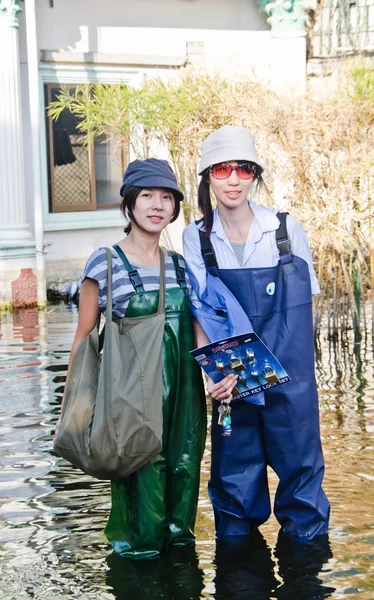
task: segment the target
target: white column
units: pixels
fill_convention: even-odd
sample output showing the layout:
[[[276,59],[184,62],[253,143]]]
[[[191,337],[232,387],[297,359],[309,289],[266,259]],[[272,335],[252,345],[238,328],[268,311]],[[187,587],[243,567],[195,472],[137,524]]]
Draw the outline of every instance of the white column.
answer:
[[[271,78],[272,86],[276,92],[283,94],[304,94],[306,91],[306,35],[305,31],[298,31],[282,32],[272,31],[271,40]]]
[[[45,306],[47,300],[46,293],[46,279],[44,253],[43,207],[42,202],[40,151],[40,108],[41,100],[39,90],[38,53],[37,32],[35,10],[35,0],[25,0],[28,65],[29,93],[30,119],[33,177],[33,189],[32,193],[34,208],[34,224],[36,251],[36,268],[38,300],[38,307]]]
[[[21,116],[20,78],[18,23],[17,16],[19,9],[17,0],[0,0],[0,149],[0,257],[9,256],[28,256],[35,255],[35,245],[32,240],[32,234],[26,221],[26,213],[23,158],[23,142]]]
[[[308,20],[308,14],[310,10],[316,10],[318,0],[256,0],[261,10],[268,14],[267,22],[271,25],[271,84],[275,91],[285,95],[306,93],[306,24]]]

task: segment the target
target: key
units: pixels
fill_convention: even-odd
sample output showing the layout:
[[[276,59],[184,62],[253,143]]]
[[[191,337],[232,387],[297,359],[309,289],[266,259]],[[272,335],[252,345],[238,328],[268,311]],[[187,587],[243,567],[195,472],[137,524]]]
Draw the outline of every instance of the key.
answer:
[[[218,425],[223,425],[223,421],[226,414],[226,407],[224,402],[221,402],[220,406],[218,408],[218,414],[219,412],[218,421]]]
[[[226,405],[226,410],[225,414],[223,418],[222,427],[222,431],[221,435],[224,437],[228,437],[231,436],[232,431],[231,422],[231,407],[230,405]]]

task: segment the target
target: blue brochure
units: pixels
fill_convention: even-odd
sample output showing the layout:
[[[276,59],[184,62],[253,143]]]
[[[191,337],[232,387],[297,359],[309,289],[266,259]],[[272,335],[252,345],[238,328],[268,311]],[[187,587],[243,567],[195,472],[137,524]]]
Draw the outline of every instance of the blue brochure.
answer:
[[[233,392],[233,400],[244,399],[276,386],[289,382],[290,378],[282,366],[265,344],[260,339],[254,332],[227,338],[196,349],[190,352],[199,364],[216,384],[227,375],[235,373],[239,376]]]

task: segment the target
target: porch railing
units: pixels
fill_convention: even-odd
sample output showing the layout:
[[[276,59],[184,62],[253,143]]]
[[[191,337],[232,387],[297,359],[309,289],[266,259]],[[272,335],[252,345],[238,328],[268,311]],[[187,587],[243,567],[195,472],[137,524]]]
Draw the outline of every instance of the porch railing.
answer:
[[[339,56],[359,52],[374,52],[374,0],[322,0],[316,12],[313,39],[313,57]]]

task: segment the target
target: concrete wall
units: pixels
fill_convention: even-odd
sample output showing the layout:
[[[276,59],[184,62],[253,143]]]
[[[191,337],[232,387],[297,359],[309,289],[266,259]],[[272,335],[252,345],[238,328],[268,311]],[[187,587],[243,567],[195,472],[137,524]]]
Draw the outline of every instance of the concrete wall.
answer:
[[[127,52],[126,48],[135,53],[136,49],[128,45],[136,39],[138,48],[151,49],[156,55],[163,47],[170,53],[171,29],[184,30],[237,30],[254,31],[267,28],[265,15],[259,13],[255,0],[108,0],[94,3],[90,0],[54,0],[55,8],[50,8],[46,0],[37,0],[37,15],[39,47],[46,49],[62,48],[79,51],[113,52],[113,42],[117,51]],[[143,28],[155,29],[159,28],[163,30],[158,37],[154,38],[151,31],[144,35]],[[133,38],[128,38],[126,28],[133,28],[140,32]],[[182,42],[184,33],[180,34]],[[117,37],[112,37],[117,32]]]
[[[45,233],[46,253],[46,269],[48,289],[63,293],[70,282],[80,278],[86,261],[92,252],[98,248],[112,245],[120,241],[124,236],[123,227],[113,227],[111,228],[98,228],[49,232]],[[181,238],[184,225],[183,215],[181,213],[179,218],[169,226],[167,232],[164,232],[161,241],[162,245],[169,248],[173,248],[177,251],[182,252]]]
[[[68,260],[81,259],[85,259],[97,248],[114,244],[124,238],[123,226],[118,227],[84,229],[48,232],[45,233],[45,241],[47,245],[47,258],[50,260],[61,260],[66,258]],[[168,227],[167,234],[174,240],[180,239],[184,226],[183,216],[181,213],[179,218]],[[170,246],[170,240],[164,236],[163,243],[166,246]],[[181,251],[181,243],[174,248],[178,251]],[[76,241],[79,240],[79,245]]]
[[[238,36],[238,32],[268,31],[269,27],[266,21],[266,15],[259,13],[255,0],[156,0],[110,0],[94,3],[90,0],[56,0],[54,8],[50,8],[46,0],[36,0],[38,47],[44,50],[62,50],[70,52],[96,52],[105,54],[184,55],[187,41],[206,41],[208,46],[222,46],[228,50]],[[26,61],[26,48],[25,39],[22,34],[24,17],[21,13],[20,19],[21,27],[21,62]]]

